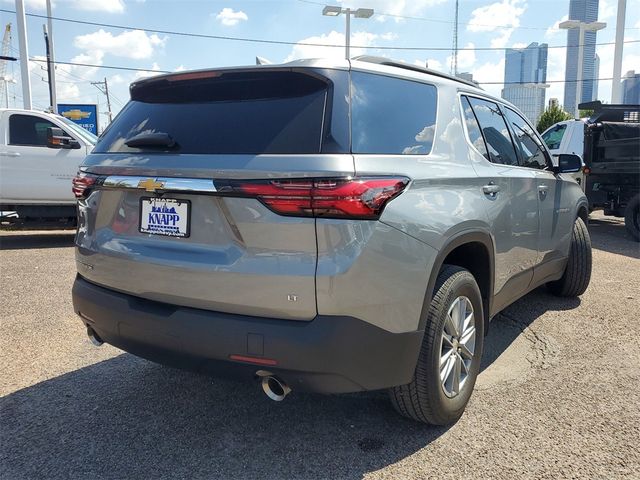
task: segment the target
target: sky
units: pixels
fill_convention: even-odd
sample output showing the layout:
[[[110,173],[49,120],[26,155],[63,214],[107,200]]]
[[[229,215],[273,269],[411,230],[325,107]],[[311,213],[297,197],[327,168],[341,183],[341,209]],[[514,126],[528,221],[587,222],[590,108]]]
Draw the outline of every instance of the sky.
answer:
[[[326,17],[321,15],[323,4],[373,8],[376,13],[371,19],[352,19],[352,54],[382,55],[450,72],[455,0],[329,0],[227,0],[223,1],[163,0],[53,0],[53,17],[112,25],[103,26],[54,21],[55,56],[58,61],[144,69],[144,72],[66,65],[56,66],[59,103],[98,103],[102,120],[106,121],[106,97],[90,82],[107,79],[112,97],[112,112],[117,113],[129,98],[128,87],[131,82],[155,72],[254,64],[256,55],[277,63],[305,57],[344,57],[344,17]],[[458,56],[459,71],[471,72],[488,92],[499,95],[504,77],[504,48],[519,48],[535,42],[558,46],[566,45],[566,31],[557,29],[558,23],[568,17],[569,0],[460,0],[458,44],[460,48],[497,48],[493,50],[462,50]],[[43,109],[49,104],[45,66],[42,62],[31,62],[31,77],[34,108]],[[598,43],[614,42],[617,0],[600,0],[599,20],[607,23],[607,27],[598,33]],[[29,56],[41,60],[45,54],[42,25],[47,22],[41,18],[27,17]],[[640,40],[640,0],[627,0],[625,41]],[[564,48],[549,48],[548,81],[563,80],[566,52]],[[633,68],[640,73],[640,43],[629,43],[624,46],[622,75]],[[613,70],[613,45],[601,45],[596,50],[601,59],[599,78],[611,78]],[[19,64],[11,61],[6,73],[18,81],[10,87],[10,106],[22,107]],[[272,44],[183,36],[154,30],[281,41],[292,44]],[[11,55],[19,56],[15,13],[0,11],[0,26],[12,23],[13,34]],[[25,0],[27,14],[46,14],[45,0]],[[611,102],[611,84],[611,80],[599,82],[599,99]],[[564,84],[552,82],[546,96],[563,100]],[[0,10],[16,11],[14,0],[0,0]],[[437,50],[390,50],[376,47],[423,47]],[[331,44],[339,47],[304,46],[309,43]]]

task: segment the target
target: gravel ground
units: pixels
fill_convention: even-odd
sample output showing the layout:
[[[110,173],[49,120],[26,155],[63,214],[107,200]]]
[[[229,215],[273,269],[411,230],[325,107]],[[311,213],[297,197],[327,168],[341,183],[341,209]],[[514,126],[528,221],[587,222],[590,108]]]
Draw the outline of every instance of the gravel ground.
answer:
[[[484,367],[464,417],[450,428],[431,428],[400,418],[392,409],[383,392],[328,397],[294,392],[283,403],[268,401],[255,384],[224,381],[155,365],[108,346],[92,347],[71,307],[70,288],[74,275],[72,236],[63,232],[0,232],[0,477],[8,479],[143,478],[489,478],[640,478],[640,322],[640,246],[629,239],[621,222],[596,215],[589,224],[595,251],[592,285],[581,299],[558,299],[538,289],[495,318],[488,335]]]

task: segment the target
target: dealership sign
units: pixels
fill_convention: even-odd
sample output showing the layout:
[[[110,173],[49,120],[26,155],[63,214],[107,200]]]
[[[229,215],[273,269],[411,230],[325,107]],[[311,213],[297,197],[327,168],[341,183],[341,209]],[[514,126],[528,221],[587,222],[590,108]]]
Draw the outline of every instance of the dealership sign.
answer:
[[[72,121],[95,135],[98,135],[98,119],[97,104],[58,104],[58,113],[62,116]]]

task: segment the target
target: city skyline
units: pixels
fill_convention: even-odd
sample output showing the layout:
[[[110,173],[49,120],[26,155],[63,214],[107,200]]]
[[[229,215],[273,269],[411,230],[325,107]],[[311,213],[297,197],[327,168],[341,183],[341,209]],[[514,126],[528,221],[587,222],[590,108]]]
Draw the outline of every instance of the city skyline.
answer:
[[[502,98],[512,103],[522,111],[533,123],[537,122],[545,107],[545,98],[546,90],[549,86],[546,82],[547,74],[548,45],[544,43],[531,42],[527,47],[519,49],[510,48],[505,50],[505,64],[504,81],[505,85],[501,93]]]

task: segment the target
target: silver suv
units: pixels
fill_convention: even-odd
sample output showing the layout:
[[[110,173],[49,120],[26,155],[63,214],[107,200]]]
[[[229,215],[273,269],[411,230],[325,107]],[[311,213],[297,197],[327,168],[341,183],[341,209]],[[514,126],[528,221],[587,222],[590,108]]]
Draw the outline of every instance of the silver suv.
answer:
[[[220,374],[259,379],[269,397],[281,401],[292,389],[329,393],[389,389],[392,402],[401,414],[431,424],[448,424],[460,418],[476,382],[488,322],[502,309],[543,283],[559,295],[578,296],[586,290],[591,272],[591,247],[587,228],[588,202],[578,184],[565,173],[580,170],[580,158],[564,154],[554,168],[548,150],[528,121],[512,106],[457,78],[385,59],[361,57],[352,61],[304,60],[287,64],[184,72],[150,78],[130,85],[131,99],[84,162],[72,188],[78,198],[77,275],[73,289],[74,307],[95,343],[107,342],[137,355],[163,363]]]

